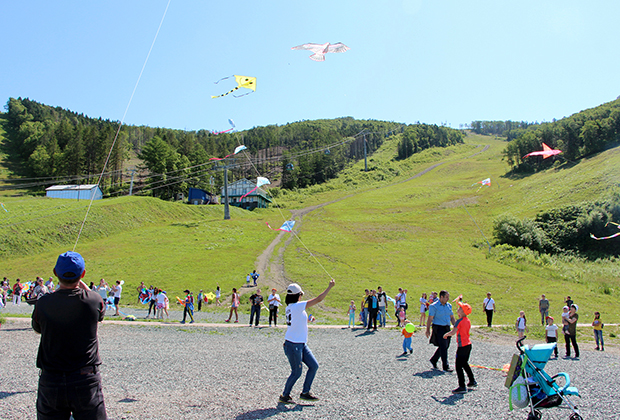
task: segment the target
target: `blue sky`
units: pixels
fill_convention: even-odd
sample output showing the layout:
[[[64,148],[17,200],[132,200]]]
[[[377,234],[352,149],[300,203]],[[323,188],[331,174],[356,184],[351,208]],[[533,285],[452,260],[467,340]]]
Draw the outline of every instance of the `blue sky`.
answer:
[[[458,127],[473,120],[506,120],[549,121],[607,102],[620,96],[620,34],[617,30],[620,4],[617,0],[578,1],[394,0],[344,0],[303,2],[281,1],[224,1],[172,0],[124,123],[193,130],[201,129],[228,130],[228,118],[233,119],[239,129],[311,119],[347,116],[411,123],[418,121]],[[4,103],[11,97],[23,97],[104,119],[121,120],[169,0],[19,1],[3,1],[0,13],[0,34],[3,40],[0,58],[0,100]],[[293,51],[290,47],[309,42],[343,42],[352,49],[344,54],[328,54],[321,64],[309,59],[310,51]],[[214,81],[235,74],[257,77],[257,91],[249,96],[211,99],[235,86],[231,79],[215,86]]]

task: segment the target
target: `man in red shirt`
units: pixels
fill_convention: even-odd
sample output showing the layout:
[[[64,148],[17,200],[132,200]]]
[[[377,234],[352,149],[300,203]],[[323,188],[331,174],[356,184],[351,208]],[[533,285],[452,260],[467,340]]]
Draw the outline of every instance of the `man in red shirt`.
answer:
[[[458,346],[456,356],[455,366],[458,378],[459,386],[451,392],[455,393],[466,393],[468,388],[476,387],[477,383],[474,378],[473,373],[469,365],[469,359],[472,346],[471,347],[470,333],[471,323],[467,316],[472,312],[471,306],[466,303],[458,302],[459,307],[457,311],[459,318],[454,325],[453,329],[444,335],[444,339],[451,336],[457,335],[457,342]],[[464,373],[467,374],[469,381],[466,389]]]

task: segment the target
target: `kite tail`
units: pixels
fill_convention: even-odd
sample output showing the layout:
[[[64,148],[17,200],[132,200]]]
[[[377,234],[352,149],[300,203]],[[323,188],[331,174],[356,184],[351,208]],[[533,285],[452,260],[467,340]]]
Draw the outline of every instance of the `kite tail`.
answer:
[[[5,208],[3,203],[0,203],[0,204],[5,211],[6,212],[7,212],[9,211]]]
[[[254,92],[248,92],[248,93],[241,95],[233,95],[233,97],[238,98],[249,95],[250,94]]]
[[[253,188],[253,189],[249,191],[245,194],[240,197],[240,200],[244,198],[250,194],[251,193],[257,190],[259,188],[257,187]]]
[[[225,93],[217,96],[211,96],[212,98],[216,98],[226,96],[239,89],[239,85],[228,92]]]

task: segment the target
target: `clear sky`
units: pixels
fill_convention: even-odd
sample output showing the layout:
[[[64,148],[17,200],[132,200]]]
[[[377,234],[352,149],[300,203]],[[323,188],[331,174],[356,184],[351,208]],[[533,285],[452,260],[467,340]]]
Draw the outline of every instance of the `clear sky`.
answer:
[[[618,28],[620,0],[521,0],[412,0],[250,1],[172,0],[124,123],[193,130],[203,129],[227,130],[229,117],[240,129],[312,119],[348,116],[363,119],[445,124],[455,127],[476,120],[502,120],[551,121],[606,102],[620,96],[620,32]],[[23,97],[103,119],[121,120],[169,0],[18,0],[3,0],[0,9],[0,100],[5,104],[9,97]],[[307,43],[343,42],[352,49],[344,54],[327,54],[325,63],[309,60],[310,51],[292,51],[291,46]],[[235,74],[257,77],[257,92],[241,98],[227,97],[210,99],[236,86],[231,79],[215,84],[218,79]]]

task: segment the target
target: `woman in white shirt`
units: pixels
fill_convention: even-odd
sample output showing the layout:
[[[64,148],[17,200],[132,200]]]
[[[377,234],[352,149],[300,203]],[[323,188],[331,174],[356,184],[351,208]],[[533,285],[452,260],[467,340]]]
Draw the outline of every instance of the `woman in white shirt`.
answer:
[[[325,291],[313,299],[306,301],[300,301],[303,294],[301,287],[296,282],[288,286],[285,302],[287,306],[285,313],[286,322],[288,327],[285,336],[284,351],[289,361],[291,368],[291,373],[286,382],[283,393],[279,398],[279,402],[287,404],[294,402],[290,394],[295,383],[300,377],[302,373],[302,361],[308,368],[300,398],[305,400],[314,401],[319,399],[310,393],[311,386],[318,369],[318,363],[307,345],[308,333],[308,316],[305,309],[311,307],[324,300],[324,299],[335,284],[335,280],[331,279]]]

